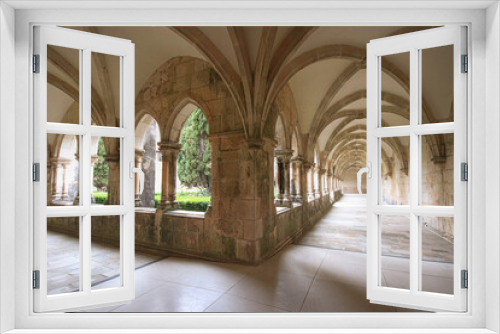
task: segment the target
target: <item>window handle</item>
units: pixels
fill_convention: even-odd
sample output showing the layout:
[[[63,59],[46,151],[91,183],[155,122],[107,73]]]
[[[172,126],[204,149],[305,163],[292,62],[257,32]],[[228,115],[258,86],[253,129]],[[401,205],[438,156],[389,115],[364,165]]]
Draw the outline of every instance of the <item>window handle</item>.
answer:
[[[361,185],[361,178],[364,173],[367,173],[367,178],[371,178],[371,162],[368,162],[368,166],[360,169],[357,173],[357,187],[359,194],[362,194]]]
[[[133,161],[129,163],[129,175],[132,180],[134,177],[134,173],[137,173],[139,176],[139,191],[138,193],[139,195],[143,193],[144,187],[144,177],[145,179],[144,173],[140,168],[136,168],[134,167],[135,165]]]

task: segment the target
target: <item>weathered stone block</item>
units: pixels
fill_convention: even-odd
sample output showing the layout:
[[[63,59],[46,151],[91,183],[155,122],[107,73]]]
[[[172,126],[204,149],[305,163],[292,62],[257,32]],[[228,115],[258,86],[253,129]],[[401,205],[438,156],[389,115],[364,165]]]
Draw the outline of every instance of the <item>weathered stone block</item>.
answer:
[[[232,259],[236,259],[236,239],[223,236],[221,238],[221,255],[223,258]]]
[[[171,218],[173,229],[175,232],[180,231],[185,232],[186,230],[186,218],[174,217],[169,217],[170,220]]]
[[[255,238],[257,239],[262,238],[264,229],[263,219],[259,219],[255,221]]]
[[[236,255],[238,260],[246,262],[253,263],[255,260],[256,249],[255,248],[255,242],[253,241],[243,240],[240,239],[236,240]]]
[[[219,234],[225,237],[238,238],[243,238],[244,232],[242,223],[240,220],[230,219],[220,219],[218,227]]]
[[[255,220],[245,220],[243,221],[244,231],[244,239],[249,240],[255,240],[256,238],[256,224]]]
[[[187,220],[186,227],[187,231],[190,232],[202,233],[203,231],[203,219],[190,218]]]
[[[237,205],[238,209],[238,214],[239,218],[244,219],[255,219],[256,217],[256,201],[254,200],[241,200],[236,203],[240,203]]]

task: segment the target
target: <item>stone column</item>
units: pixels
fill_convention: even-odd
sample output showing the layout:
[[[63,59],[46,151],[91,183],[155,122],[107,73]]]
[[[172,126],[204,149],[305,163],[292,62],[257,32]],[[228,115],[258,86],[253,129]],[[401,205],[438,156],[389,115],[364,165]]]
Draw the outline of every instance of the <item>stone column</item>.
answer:
[[[329,171],[326,173],[327,183],[327,193],[330,197],[331,201],[333,198],[333,183],[332,185],[333,180],[331,171]]]
[[[161,142],[159,145],[159,149],[162,153],[162,190],[161,201],[158,205],[161,209],[172,208],[177,208],[180,206],[176,200],[176,188],[177,166],[177,156],[183,146],[177,143],[167,142]]]
[[[134,172],[135,176],[135,198],[134,203],[135,201],[135,207],[141,207],[143,206],[142,202],[140,198],[139,190],[140,184],[140,179],[138,174]],[[142,165],[142,161],[145,151],[136,149],[135,152],[135,168],[141,169]]]
[[[293,153],[293,150],[275,150],[275,157],[277,158],[278,166],[278,171],[279,175],[278,180],[278,184],[279,192],[275,204],[276,206],[287,207],[292,207],[292,203],[290,195],[290,160]]]
[[[315,198],[321,196],[321,190],[320,192],[321,186],[321,179],[320,170],[319,166],[315,166],[313,170],[313,183],[314,181],[313,189]]]
[[[97,161],[98,161],[98,155],[91,155],[91,168],[90,172],[91,178],[93,181],[94,173],[94,166]],[[95,203],[95,199],[94,199],[92,191],[92,187],[91,186],[90,193],[91,199],[91,203]]]
[[[320,169],[319,173],[320,187],[320,192],[322,196],[327,193],[328,186],[326,184],[326,169]]]
[[[303,165],[305,173],[307,180],[307,192],[308,200],[310,201],[314,199],[314,163],[306,162],[304,162]]]
[[[292,165],[292,182],[294,185],[294,187],[292,187],[291,195],[292,201],[299,202],[301,203],[303,199],[302,194],[302,167],[303,161],[302,157],[295,157],[291,159]]]
[[[62,162],[63,171],[62,188],[62,195],[61,193],[62,200],[66,201],[69,200],[69,169],[71,165],[71,161],[66,160]]]
[[[110,154],[105,156],[104,155],[105,160],[109,167],[108,187],[107,192],[108,190],[108,197],[106,203],[108,205],[120,205],[121,203],[120,198],[121,200],[120,187],[120,154],[114,155]]]
[[[51,174],[52,178],[51,185],[51,198],[52,202],[56,201],[61,199],[60,184],[60,176],[62,172],[62,163],[61,163],[59,158],[51,158],[51,167],[52,169]]]

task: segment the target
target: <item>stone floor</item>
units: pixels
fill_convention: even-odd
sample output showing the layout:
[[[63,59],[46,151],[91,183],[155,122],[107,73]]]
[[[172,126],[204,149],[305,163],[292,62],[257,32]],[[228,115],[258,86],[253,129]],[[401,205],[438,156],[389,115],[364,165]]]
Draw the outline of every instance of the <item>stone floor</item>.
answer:
[[[363,241],[362,232],[352,234],[352,239],[345,241],[346,250],[300,244],[288,245],[278,254],[261,265],[255,267],[233,264],[226,264],[173,257],[163,258],[136,253],[136,299],[129,304],[87,310],[87,312],[406,312],[410,310],[371,304],[366,299],[366,254],[354,251],[346,245],[356,245],[354,240]],[[53,285],[63,290],[64,284],[71,286],[67,291],[74,289],[70,279],[71,262],[67,259],[77,250],[76,239],[50,231],[49,244],[50,251],[54,254],[51,270],[58,269],[59,276],[53,274]],[[97,244],[93,246],[92,265],[104,269],[99,271],[99,277],[94,280],[93,288],[97,289],[117,286],[119,282],[118,271],[116,267],[118,250],[105,245]],[[422,288],[426,291],[452,293],[453,264],[430,261],[423,261],[422,266],[424,272]],[[409,259],[399,256],[382,256],[382,285],[400,288],[409,288]],[[364,199],[346,196],[334,206],[331,211],[315,226],[332,226],[332,217],[337,213],[354,222],[353,229],[362,231],[361,223],[349,216],[349,211],[355,216],[363,210],[355,203],[362,203]],[[302,242],[318,232],[315,227],[303,237]],[[348,207],[346,212],[339,212]]]
[[[332,249],[366,253],[366,195],[346,194],[339,201],[335,203],[333,208],[300,239],[296,244]],[[404,216],[382,216],[381,222],[382,226],[382,254],[388,256],[409,257],[409,218]],[[422,232],[423,246],[422,244],[423,258],[426,261],[453,263],[453,243],[424,226]]]

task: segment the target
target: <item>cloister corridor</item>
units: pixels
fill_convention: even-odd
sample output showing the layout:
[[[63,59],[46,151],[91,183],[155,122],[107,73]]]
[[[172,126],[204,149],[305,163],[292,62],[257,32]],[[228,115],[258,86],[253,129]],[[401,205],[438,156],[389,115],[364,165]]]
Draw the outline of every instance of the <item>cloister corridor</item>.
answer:
[[[411,237],[413,263],[423,270],[412,270],[412,283],[417,274],[420,293],[457,294],[460,254],[453,253],[464,241],[456,232],[454,206],[463,207],[458,173],[463,139],[453,131],[456,114],[452,44],[422,50],[419,127],[432,130],[413,137],[399,131],[410,129],[410,55],[409,51],[380,57],[378,130],[389,133],[376,141],[378,160],[369,159],[375,139],[367,129],[368,104],[367,46],[371,41],[424,31],[433,27],[363,26],[336,27],[70,27],[80,33],[91,33],[131,41],[135,47],[133,85],[121,68],[121,57],[93,51],[89,57],[91,109],[82,108],[82,51],[52,44],[47,46],[47,103],[46,130],[39,136],[47,158],[40,163],[40,204],[46,211],[37,245],[42,247],[48,269],[41,282],[49,298],[64,298],[72,293],[110,288],[109,293],[131,292],[132,248],[135,244],[135,298],[130,304],[112,306],[92,311],[109,312],[393,312],[405,310],[372,304],[367,299],[367,216],[366,195],[358,195],[357,174],[360,169],[372,165],[372,181],[376,179],[379,189],[370,192],[384,210],[370,216],[380,226],[380,255],[377,273],[378,285],[408,291],[410,284],[410,226],[420,229]],[[133,108],[124,109],[121,93],[127,78],[134,102]],[[65,129],[79,129],[88,123],[93,132],[90,136]],[[367,175],[361,181],[361,192],[367,193]],[[421,208],[418,215],[406,210],[417,205]],[[144,178],[131,174],[130,170],[143,171]]]
[[[136,251],[136,299],[130,304],[93,309],[86,312],[394,312],[415,311],[372,304],[366,298],[366,256],[364,248],[366,243],[366,195],[346,194],[308,231],[294,244],[288,245],[279,253],[262,264],[257,266],[210,262],[186,258],[153,256]],[[73,263],[78,249],[77,239],[57,232],[50,232],[49,247],[52,261],[49,265],[53,285],[61,287],[65,281],[66,292],[74,288],[79,277],[67,268],[78,264]],[[384,249],[382,258],[383,284],[391,287],[408,288],[409,280],[409,261],[402,253],[408,241],[402,232],[397,230],[398,221],[390,221],[400,242],[391,242],[392,249]],[[100,282],[93,285],[93,289],[119,286],[118,249],[107,245],[94,243],[92,255],[93,281]],[[425,291],[452,293],[453,264],[428,259],[422,263],[424,275]],[[452,248],[446,240],[431,234],[424,240],[431,240],[434,250],[445,258]]]

